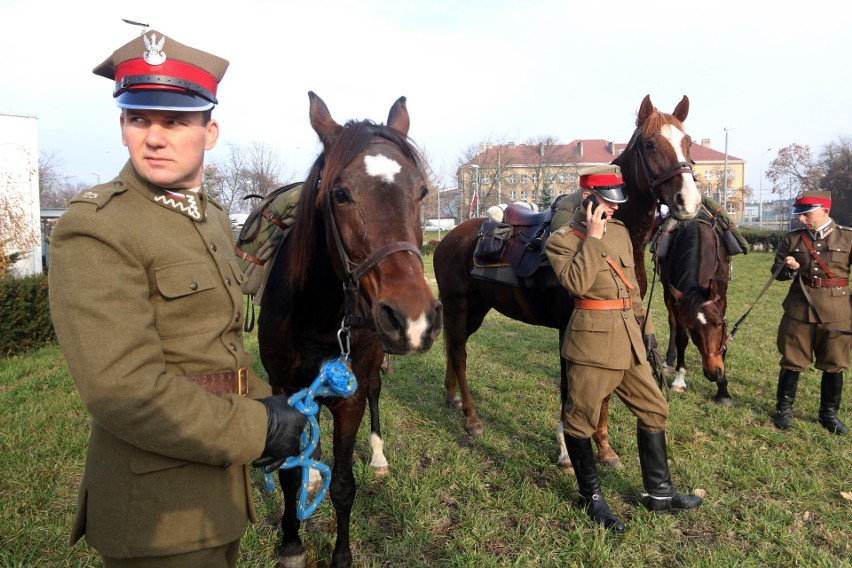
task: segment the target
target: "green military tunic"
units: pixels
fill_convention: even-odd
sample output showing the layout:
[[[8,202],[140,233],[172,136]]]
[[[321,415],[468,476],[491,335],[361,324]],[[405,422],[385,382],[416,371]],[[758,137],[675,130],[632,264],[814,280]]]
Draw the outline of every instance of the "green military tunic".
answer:
[[[793,256],[800,266],[798,270],[782,269],[777,280],[793,280],[783,302],[784,314],[778,330],[777,343],[781,358],[780,367],[794,371],[801,371],[808,367],[815,358],[817,369],[830,372],[842,372],[849,368],[852,345],[852,336],[834,333],[830,330],[850,331],[852,324],[852,294],[849,286],[811,286],[815,279],[829,278],[809,252],[802,237],[809,232],[801,228],[786,234],[777,250],[772,268],[772,273],[783,263],[786,256]],[[852,228],[839,225],[833,221],[818,235],[809,235],[814,249],[834,277],[848,280],[852,261]],[[808,300],[802,287],[800,276],[804,279],[812,305]]]
[[[637,417],[641,428],[653,432],[665,430],[669,407],[654,381],[646,355],[640,322],[646,319],[635,274],[632,243],[625,227],[619,220],[609,219],[603,238],[581,238],[572,231],[586,234],[585,209],[577,208],[570,222],[553,233],[546,243],[545,252],[560,282],[575,299],[606,300],[631,299],[632,310],[615,309],[601,310],[575,309],[569,321],[561,349],[562,356],[568,361],[569,397],[562,411],[562,419],[569,434],[579,438],[589,438],[594,432],[598,422],[601,403],[613,390]],[[613,259],[634,289],[630,290],[607,262],[607,258]],[[650,323],[644,333],[653,333]]]
[[[77,194],[53,232],[49,277],[51,310],[60,345],[83,402],[93,420],[72,543],[82,536],[104,556],[118,557],[171,555],[238,541],[253,515],[247,464],[262,455],[268,422],[264,406],[253,399],[271,395],[270,386],[256,377],[242,343],[243,302],[229,219],[218,204],[208,201],[203,190],[170,192],[141,180],[129,162],[116,179]],[[215,396],[184,376],[232,371],[248,368],[248,398],[233,394]]]

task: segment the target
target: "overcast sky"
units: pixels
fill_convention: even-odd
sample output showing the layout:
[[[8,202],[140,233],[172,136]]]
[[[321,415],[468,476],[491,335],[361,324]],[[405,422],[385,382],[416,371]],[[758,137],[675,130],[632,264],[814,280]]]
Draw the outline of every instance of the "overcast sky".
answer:
[[[232,63],[219,89],[220,142],[207,159],[224,158],[228,142],[243,145],[261,141],[280,153],[287,177],[303,179],[319,148],[308,120],[308,90],[321,96],[338,122],[361,117],[383,122],[394,99],[406,95],[412,124],[409,134],[431,160],[434,169],[452,178],[461,153],[483,139],[523,141],[547,135],[564,144],[578,137],[628,141],[641,99],[648,93],[657,107],[670,113],[685,93],[691,99],[690,112],[685,124],[692,139],[710,138],[712,147],[723,153],[727,126],[729,155],[746,160],[746,183],[758,189],[760,173],[783,147],[793,143],[809,144],[815,155],[827,143],[852,133],[851,11],[846,2],[667,1],[423,0],[325,1],[321,0],[157,1],[84,1],[0,0],[0,112],[38,116],[40,150],[58,155],[67,174],[88,183],[114,176],[126,160],[110,83],[90,71],[141,30],[121,22],[121,18],[144,22],[178,41],[228,59]]]

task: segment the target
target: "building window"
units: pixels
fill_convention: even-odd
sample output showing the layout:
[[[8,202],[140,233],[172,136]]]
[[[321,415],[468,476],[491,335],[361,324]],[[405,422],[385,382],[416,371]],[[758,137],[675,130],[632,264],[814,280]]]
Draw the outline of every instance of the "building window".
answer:
[[[535,172],[532,176],[532,182],[533,184],[537,184],[538,182],[538,174],[536,173]]]
[[[534,201],[536,200],[536,192],[534,189],[531,193],[531,200]]]
[[[526,191],[522,191],[521,194],[521,199],[522,201],[526,201],[527,199],[527,193]]]
[[[706,170],[704,173],[705,182],[706,181],[712,181],[713,177],[713,173],[712,170]]]
[[[558,176],[558,181],[561,183],[565,183],[566,180],[565,175],[564,173],[559,173]]]
[[[481,184],[486,185],[490,183],[490,178],[488,174],[483,174],[481,180]]]
[[[523,174],[521,178],[521,182],[524,183],[529,183],[529,177],[527,174]]]
[[[516,193],[515,191],[511,191],[510,194],[510,199],[511,201],[515,201],[516,199]]]
[[[570,173],[570,181],[573,182],[577,182],[578,180],[578,174],[577,172],[574,172]]]
[[[515,185],[516,181],[516,176],[513,172],[509,177],[509,184],[511,185]]]

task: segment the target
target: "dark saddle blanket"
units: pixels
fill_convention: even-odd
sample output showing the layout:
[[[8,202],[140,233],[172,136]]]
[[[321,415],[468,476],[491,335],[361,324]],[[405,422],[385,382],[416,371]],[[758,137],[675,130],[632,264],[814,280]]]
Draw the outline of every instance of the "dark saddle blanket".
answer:
[[[550,223],[554,212],[550,208],[543,212],[534,212],[519,206],[511,205],[504,211],[504,223],[489,221],[483,223],[474,252],[474,263],[473,276],[482,279],[498,281],[516,286],[520,285],[519,279],[524,279],[530,277],[541,268],[546,266],[546,270],[552,272],[543,251],[544,244],[551,231]]]

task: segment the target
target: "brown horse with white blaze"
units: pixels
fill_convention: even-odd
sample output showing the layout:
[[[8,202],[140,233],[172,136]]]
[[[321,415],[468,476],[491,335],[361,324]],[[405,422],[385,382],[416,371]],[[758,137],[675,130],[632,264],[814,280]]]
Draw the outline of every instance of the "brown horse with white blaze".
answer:
[[[333,567],[352,566],[349,525],[356,490],[352,464],[356,436],[369,397],[377,401],[381,386],[379,369],[385,353],[404,354],[429,350],[440,331],[443,311],[426,281],[420,251],[423,233],[420,224],[420,206],[428,191],[422,159],[407,137],[410,122],[404,96],[391,107],[386,125],[365,121],[350,121],[342,126],[333,120],[323,100],[310,92],[310,123],[324,145],[304,184],[293,229],[272,263],[262,300],[258,326],[261,359],[276,394],[290,395],[312,384],[323,361],[348,354],[358,384],[355,393],[346,398],[324,398],[319,401],[329,409],[333,418],[333,463],[330,496],[336,515],[337,537],[332,559]],[[307,565],[296,514],[301,468],[278,471],[284,497],[279,566],[300,567]],[[380,437],[375,424],[372,435]]]
[[[560,285],[537,292],[532,298],[518,287],[472,277],[473,253],[484,218],[468,220],[455,228],[437,246],[433,259],[440,299],[445,308],[444,330],[447,361],[445,383],[447,405],[462,407],[466,420],[465,428],[470,435],[478,435],[484,429],[474,407],[466,374],[466,344],[469,337],[478,330],[488,312],[493,309],[515,320],[558,329],[561,341],[573,308],[573,300]],[[690,138],[682,127],[690,106],[685,95],[672,114],[661,112],[653,106],[649,95],[640,104],[635,130],[625,151],[613,162],[621,166],[628,202],[614,214],[627,226],[633,243],[637,276],[644,295],[646,285],[644,251],[650,237],[658,204],[666,204],[673,216],[679,219],[690,219],[697,214],[701,198],[694,180],[689,153]],[[608,444],[606,400],[595,440],[598,447],[598,459],[607,463],[618,463],[618,457]],[[568,395],[565,373],[565,360],[561,360],[560,394],[564,404]],[[571,467],[561,430],[557,436],[561,445],[560,466]],[[531,300],[547,308],[543,309],[531,304]]]

